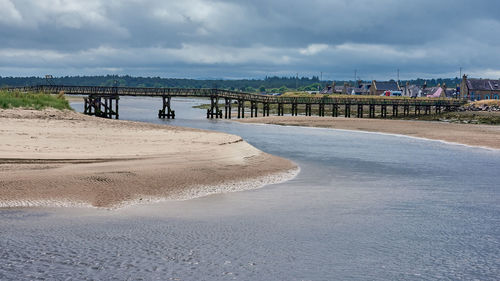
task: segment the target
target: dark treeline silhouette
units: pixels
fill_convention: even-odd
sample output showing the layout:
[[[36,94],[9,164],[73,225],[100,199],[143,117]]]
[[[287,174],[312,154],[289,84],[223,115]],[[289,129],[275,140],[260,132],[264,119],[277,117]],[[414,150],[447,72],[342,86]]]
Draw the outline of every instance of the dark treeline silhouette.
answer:
[[[412,80],[402,80],[400,83],[402,86],[406,84],[406,82],[409,82],[409,84],[416,85],[424,85],[425,83],[429,86],[434,86],[446,84],[448,88],[453,88],[460,84],[461,80],[461,78],[456,77],[454,78],[450,78],[442,79],[444,78],[432,79],[420,79],[420,78]]]
[[[247,91],[268,91],[272,89],[286,90],[287,89],[314,90],[327,84],[331,84],[333,81],[320,81],[318,76],[308,77],[265,77],[265,79],[251,79],[229,80],[218,79],[214,80],[188,79],[171,78],[149,77],[135,77],[127,75],[122,76],[114,75],[107,75],[105,76],[73,76],[55,77],[48,80],[42,77],[0,77],[0,87],[27,86],[47,84],[64,85],[89,86],[110,86],[147,87],[155,87],[159,88],[166,87],[191,88],[216,88]],[[408,80],[409,84],[423,85],[425,82],[429,86],[446,83],[449,87],[454,87],[461,82],[459,78],[454,78],[450,79],[422,79]],[[343,85],[344,82],[355,84],[351,81],[336,81],[337,85]],[[404,86],[407,80],[404,80],[399,83]]]
[[[290,88],[302,87],[319,82],[319,78],[315,76],[311,78],[307,77],[268,77],[261,79],[222,80],[222,79],[212,80],[190,79],[150,77],[139,77],[127,76],[108,75],[104,76],[73,76],[55,77],[49,80],[42,77],[0,77],[0,87],[13,86],[25,86],[38,85],[50,83],[60,85],[95,86],[111,86],[115,85],[115,80],[117,86],[140,87],[168,87],[191,88],[220,88],[236,90],[245,90],[248,88],[259,89],[261,86],[267,89],[283,87]]]

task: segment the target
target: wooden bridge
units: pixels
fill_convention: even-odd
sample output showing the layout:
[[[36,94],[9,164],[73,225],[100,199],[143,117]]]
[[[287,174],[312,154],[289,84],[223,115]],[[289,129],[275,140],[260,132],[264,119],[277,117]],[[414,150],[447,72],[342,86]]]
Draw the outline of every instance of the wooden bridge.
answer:
[[[449,99],[401,99],[377,97],[355,96],[327,97],[323,96],[311,97],[290,97],[270,96],[218,89],[170,88],[147,88],[125,87],[44,85],[8,88],[12,91],[31,91],[52,93],[56,94],[62,92],[67,95],[84,95],[84,113],[107,118],[119,118],[119,109],[118,102],[120,96],[137,96],[162,97],[162,105],[158,113],[158,118],[175,118],[175,112],[172,108],[171,97],[189,97],[210,98],[210,107],[207,111],[207,118],[223,118],[230,119],[233,115],[233,106],[237,108],[237,118],[245,118],[245,106],[249,106],[250,112],[250,117],[257,117],[259,112],[259,105],[262,105],[261,116],[269,116],[271,107],[276,108],[278,116],[283,116],[287,110],[293,117],[299,115],[299,107],[306,116],[311,116],[314,108],[318,116],[326,116],[327,110],[330,116],[337,117],[341,114],[345,117],[355,116],[359,118],[367,117],[371,118],[382,117],[387,117],[388,108],[392,110],[390,116],[398,117],[400,108],[403,116],[409,116],[411,111],[416,115],[424,114],[439,113],[443,110],[454,111],[464,104],[465,100]],[[350,114],[353,107],[356,115]]]

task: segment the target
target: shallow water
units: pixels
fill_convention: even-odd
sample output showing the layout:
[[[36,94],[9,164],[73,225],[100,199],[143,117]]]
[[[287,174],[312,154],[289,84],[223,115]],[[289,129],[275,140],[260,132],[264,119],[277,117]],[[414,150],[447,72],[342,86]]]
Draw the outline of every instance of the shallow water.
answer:
[[[181,202],[169,202],[131,207],[115,210],[38,208],[0,210],[0,279],[59,279],[260,280],[484,280],[497,280],[500,273],[500,152],[496,151],[395,136],[311,128],[254,125],[204,119],[205,111],[190,108],[199,101],[178,98],[172,102],[178,118],[174,120],[158,120],[155,116],[161,103],[157,98],[121,98],[120,103],[120,117],[125,119],[210,129],[237,134],[261,150],[291,159],[300,165],[301,173],[291,181],[256,190],[218,195]]]

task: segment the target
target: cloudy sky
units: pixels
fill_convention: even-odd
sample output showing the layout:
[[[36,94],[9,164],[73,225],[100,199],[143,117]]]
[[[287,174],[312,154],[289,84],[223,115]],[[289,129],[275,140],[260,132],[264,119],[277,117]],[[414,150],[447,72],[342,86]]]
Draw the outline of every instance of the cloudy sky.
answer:
[[[0,76],[123,74],[146,76],[199,78],[261,78],[267,75],[302,76],[323,75],[324,79],[352,79],[356,68],[359,77],[363,80],[396,78],[398,68],[402,79],[411,78],[457,77],[461,66],[469,76],[500,78],[500,1],[496,0],[316,0],[303,1],[273,0],[212,1],[206,0],[153,0],[149,1],[129,0],[0,0]]]

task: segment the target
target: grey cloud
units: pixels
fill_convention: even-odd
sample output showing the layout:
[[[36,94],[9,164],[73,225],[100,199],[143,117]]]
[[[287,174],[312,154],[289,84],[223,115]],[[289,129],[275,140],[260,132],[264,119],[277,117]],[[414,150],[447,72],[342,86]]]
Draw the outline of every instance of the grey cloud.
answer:
[[[298,72],[304,75],[317,75],[321,70],[329,80],[350,78],[353,70],[358,68],[364,79],[392,77],[398,67],[404,75],[440,76],[452,74],[461,66],[478,75],[494,75],[499,73],[500,57],[495,49],[500,42],[498,34],[500,22],[497,12],[500,7],[500,2],[492,0],[462,1],[343,0],[331,1],[322,0],[308,1],[227,1],[205,0],[166,1],[42,0],[38,1],[18,0],[0,0],[2,7],[0,11],[0,75],[41,75],[47,72],[55,74],[93,74],[116,73],[124,74],[199,77],[259,77],[276,74],[291,75]]]

